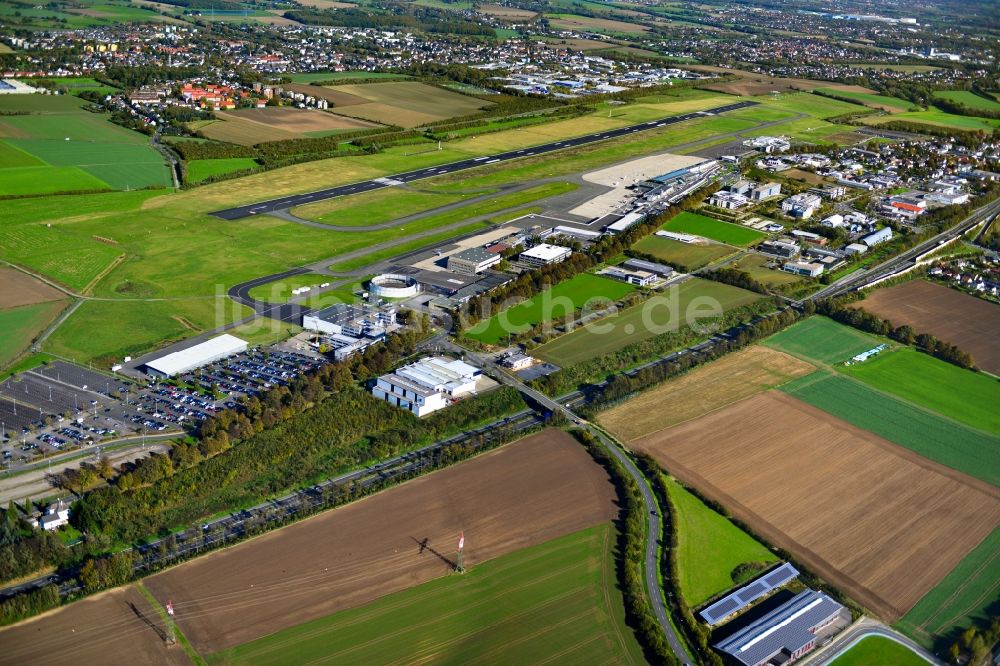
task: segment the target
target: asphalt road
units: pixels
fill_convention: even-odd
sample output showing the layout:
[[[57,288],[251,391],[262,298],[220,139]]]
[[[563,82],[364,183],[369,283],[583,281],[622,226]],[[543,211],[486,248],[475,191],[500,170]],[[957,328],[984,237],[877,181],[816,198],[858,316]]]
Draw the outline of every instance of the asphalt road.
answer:
[[[907,647],[929,663],[939,666],[942,662],[913,641],[873,618],[863,617],[835,638],[832,643],[818,650],[803,660],[803,666],[821,666],[832,662],[838,657],[866,637],[879,636],[898,643]]]
[[[301,305],[293,304],[274,304],[256,300],[250,296],[250,290],[258,286],[267,284],[284,278],[311,272],[309,268],[301,267],[282,272],[257,278],[231,287],[227,293],[231,299],[254,310],[257,314],[288,323],[300,324],[303,315],[311,313],[312,309]]]
[[[679,115],[574,138],[492,155],[466,159],[438,166],[429,167],[298,195],[293,195],[213,212],[209,214],[222,219],[231,220],[283,210],[340,196],[356,194],[496,163],[543,154],[593,143],[674,124],[706,115],[712,115],[757,105],[751,101],[742,101],[706,110]]]

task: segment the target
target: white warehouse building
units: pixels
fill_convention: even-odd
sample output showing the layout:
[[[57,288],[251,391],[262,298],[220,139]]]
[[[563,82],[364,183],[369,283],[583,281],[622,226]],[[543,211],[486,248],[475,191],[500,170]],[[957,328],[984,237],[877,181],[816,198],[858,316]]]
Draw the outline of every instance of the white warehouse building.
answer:
[[[189,348],[169,354],[145,363],[146,368],[148,373],[160,377],[167,378],[182,374],[247,350],[247,342],[229,334],[223,334]]]
[[[419,417],[447,407],[452,399],[474,393],[477,381],[481,374],[480,369],[458,360],[442,357],[429,357],[402,367],[392,373],[380,376],[372,389],[372,395],[407,410]]]
[[[532,266],[538,267],[561,262],[568,258],[572,253],[571,249],[565,247],[543,243],[521,253],[519,258],[523,262]]]

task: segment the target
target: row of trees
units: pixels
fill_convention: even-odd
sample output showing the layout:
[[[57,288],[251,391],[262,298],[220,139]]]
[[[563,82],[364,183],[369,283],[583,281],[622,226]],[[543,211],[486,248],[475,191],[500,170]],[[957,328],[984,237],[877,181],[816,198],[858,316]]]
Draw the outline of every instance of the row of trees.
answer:
[[[801,315],[790,307],[774,314],[759,319],[745,326],[733,337],[718,341],[696,354],[686,354],[669,361],[663,361],[646,366],[634,372],[614,374],[603,387],[592,389],[588,394],[587,414],[595,414],[627,399],[642,391],[653,387],[698,366],[716,359],[732,351],[736,351],[786,328],[797,321]]]
[[[12,501],[7,509],[0,509],[0,580],[7,581],[30,575],[47,566],[58,566],[67,560],[70,554],[58,536],[50,532],[33,530],[26,522],[19,508]]]
[[[617,491],[619,505],[617,563],[626,614],[626,621],[634,631],[650,662],[660,664],[677,664],[681,663],[668,644],[664,631],[653,613],[647,594],[644,577],[646,531],[645,506],[638,486],[619,461],[614,458],[590,432],[574,428],[572,433],[583,445],[596,462],[606,469]],[[649,590],[649,594],[657,594],[659,590]]]
[[[752,277],[750,273],[738,269],[728,268],[722,268],[716,270],[706,271],[699,274],[700,277],[758,293],[764,294],[768,294],[769,291],[766,285]]]
[[[913,345],[922,351],[939,359],[966,369],[976,369],[973,357],[956,345],[940,340],[928,333],[917,333],[910,325],[893,326],[892,322],[860,308],[847,307],[845,301],[858,299],[860,294],[850,299],[827,299],[816,303],[816,311],[839,322],[870,333],[889,337],[907,345]]]
[[[982,627],[974,626],[967,628],[948,648],[947,653],[950,664],[987,664],[991,649],[1000,639],[1000,616],[994,615],[989,618],[988,623],[984,623]]]

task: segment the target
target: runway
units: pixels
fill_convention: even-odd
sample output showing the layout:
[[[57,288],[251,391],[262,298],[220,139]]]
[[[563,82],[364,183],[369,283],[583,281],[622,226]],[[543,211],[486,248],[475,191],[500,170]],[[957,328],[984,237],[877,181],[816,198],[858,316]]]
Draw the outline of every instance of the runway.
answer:
[[[213,212],[213,216],[226,220],[235,220],[258,214],[264,214],[341,196],[361,193],[501,162],[535,156],[646,131],[694,119],[757,105],[754,101],[742,101],[706,110],[688,113],[606,131],[498,154],[467,159],[433,167],[429,167],[298,195],[293,195]]]

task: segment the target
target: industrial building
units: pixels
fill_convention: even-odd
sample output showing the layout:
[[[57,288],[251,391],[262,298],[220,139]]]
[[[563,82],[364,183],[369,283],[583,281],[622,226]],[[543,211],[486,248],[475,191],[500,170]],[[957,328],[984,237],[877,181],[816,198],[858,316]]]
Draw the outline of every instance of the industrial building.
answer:
[[[781,184],[774,182],[768,182],[752,189],[750,192],[750,199],[754,201],[762,201],[773,196],[777,196],[781,194]]]
[[[764,666],[772,664],[787,664],[795,661],[815,648],[820,640],[838,631],[849,623],[851,618],[850,611],[824,593],[807,589],[780,606],[714,646],[738,664],[746,666]]]
[[[708,205],[727,210],[735,210],[743,207],[749,204],[749,199],[742,194],[726,191],[719,191],[712,195],[708,201]]]
[[[520,261],[531,266],[539,267],[557,263],[563,261],[571,255],[572,251],[568,248],[560,246],[547,244],[542,243],[520,254]]]
[[[801,246],[793,241],[779,239],[777,240],[770,240],[759,244],[756,248],[759,253],[786,259],[790,259],[799,255],[801,251]]]
[[[621,264],[622,267],[638,271],[647,271],[665,278],[671,277],[675,272],[672,267],[659,263],[631,258]]]
[[[465,275],[476,275],[502,262],[502,256],[498,253],[494,253],[482,248],[477,247],[463,250],[449,256],[447,264],[448,269],[457,273]]]
[[[179,375],[247,350],[247,342],[228,334],[223,334],[183,350],[169,354],[145,363],[146,372],[157,377],[169,378]]]
[[[709,626],[717,626],[747,607],[755,601],[769,594],[797,577],[799,572],[789,562],[783,564],[721,598],[698,613]]]
[[[378,308],[339,303],[326,308],[304,315],[302,319],[302,328],[318,333],[347,335],[356,338],[384,336],[395,323],[397,311],[394,306],[385,306]]]
[[[885,242],[892,239],[893,235],[892,229],[889,227],[884,227],[859,239],[861,243],[869,247]]]
[[[822,201],[820,197],[814,194],[804,193],[799,193],[791,196],[782,201],[781,206],[782,212],[792,217],[803,219],[809,219],[816,210],[820,208]]]
[[[481,375],[481,370],[462,361],[443,357],[428,357],[402,367],[392,373],[380,376],[372,388],[372,395],[407,410],[420,417],[448,406],[452,400],[475,392],[477,380]]]
[[[607,277],[638,286],[647,287],[653,284],[659,279],[657,275],[651,272],[642,270],[630,270],[619,267],[608,267],[598,272],[598,274]]]
[[[817,277],[822,274],[824,270],[824,266],[819,263],[812,263],[796,261],[792,262],[788,262],[783,265],[782,270],[793,274],[811,277]]]

